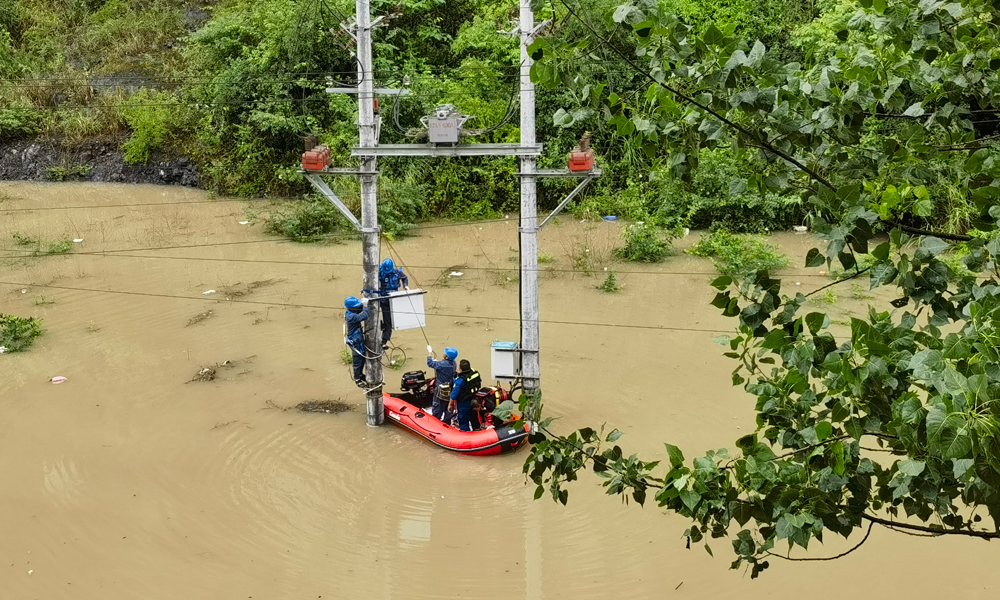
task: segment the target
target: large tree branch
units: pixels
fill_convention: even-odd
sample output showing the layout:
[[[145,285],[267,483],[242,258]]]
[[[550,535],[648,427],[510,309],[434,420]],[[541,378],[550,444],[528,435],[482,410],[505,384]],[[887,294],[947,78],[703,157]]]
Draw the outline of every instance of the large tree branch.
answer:
[[[938,232],[906,225],[894,220],[886,220],[887,223],[899,228],[908,233],[919,235],[931,236],[954,241],[969,241],[973,239],[971,236],[959,234],[951,234],[943,232]]]
[[[993,539],[1000,538],[1000,531],[994,532],[972,530],[952,529],[944,529],[898,522],[877,517],[864,513],[860,516],[866,520],[892,528],[928,533],[936,535],[957,535],[981,538],[982,539]]]
[[[860,542],[846,551],[834,556],[826,557],[811,557],[795,558],[774,553],[769,551],[765,553],[768,555],[790,561],[832,561],[846,556],[861,547],[867,540],[871,533],[874,523],[870,522],[867,532]]]

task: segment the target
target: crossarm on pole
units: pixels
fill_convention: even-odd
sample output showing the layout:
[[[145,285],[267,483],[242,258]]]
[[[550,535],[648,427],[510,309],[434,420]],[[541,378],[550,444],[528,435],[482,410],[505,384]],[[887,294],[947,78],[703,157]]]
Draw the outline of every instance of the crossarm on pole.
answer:
[[[355,216],[329,187],[319,175],[306,173],[306,177],[314,187],[336,207],[339,211],[358,231],[362,230],[361,224]]]

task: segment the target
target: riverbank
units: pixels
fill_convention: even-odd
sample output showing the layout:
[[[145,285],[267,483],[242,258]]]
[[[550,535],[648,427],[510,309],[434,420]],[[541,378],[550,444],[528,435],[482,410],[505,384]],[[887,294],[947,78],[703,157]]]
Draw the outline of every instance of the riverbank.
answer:
[[[52,140],[36,139],[0,144],[0,180],[15,181],[81,181],[140,184],[175,185],[198,188],[201,179],[197,169],[189,158],[164,158],[151,160],[149,164],[130,165],[125,162],[120,147],[120,141],[89,139],[79,143],[71,143]]]

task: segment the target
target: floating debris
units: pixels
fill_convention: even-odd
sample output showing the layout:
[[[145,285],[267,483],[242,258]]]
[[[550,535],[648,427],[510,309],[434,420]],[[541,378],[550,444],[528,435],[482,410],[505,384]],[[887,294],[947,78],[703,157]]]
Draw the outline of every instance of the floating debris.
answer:
[[[212,289],[214,290],[208,290],[204,292],[202,292],[202,295],[208,295],[216,293],[216,290]]]
[[[341,400],[313,400],[299,403],[295,408],[304,412],[318,412],[332,414],[336,414],[353,410],[353,406]]]
[[[190,326],[201,322],[213,316],[214,312],[211,309],[204,312],[197,314],[191,318],[189,320],[186,326]]]
[[[464,275],[464,273],[463,272],[453,271],[450,274],[451,277],[459,277]]]
[[[75,243],[81,243],[85,240],[82,238],[77,238],[72,240],[74,244]]]
[[[63,376],[57,376],[50,378],[50,382],[54,384],[59,384],[63,383],[67,381],[67,378]]]

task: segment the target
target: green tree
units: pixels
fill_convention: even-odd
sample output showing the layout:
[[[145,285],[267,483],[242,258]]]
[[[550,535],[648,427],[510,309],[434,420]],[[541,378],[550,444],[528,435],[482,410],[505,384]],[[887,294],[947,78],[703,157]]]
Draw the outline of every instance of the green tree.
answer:
[[[688,462],[679,448],[666,444],[666,462],[629,456],[616,443],[621,434],[584,429],[565,435],[551,433],[551,420],[543,419],[524,469],[538,491],[566,503],[569,483],[586,467],[601,476],[608,493],[656,503],[691,520],[687,544],[733,535],[734,568],[749,564],[755,577],[766,567],[777,543],[803,548],[829,531],[845,537],[875,524],[925,533],[1000,538],[1000,303],[1000,159],[994,126],[1000,89],[1000,7],[984,0],[856,0],[846,21],[833,19],[837,45],[792,64],[761,42],[734,35],[735,27],[710,25],[700,32],[653,0],[637,0],[598,14],[570,0],[561,0],[563,16],[587,30],[583,38],[556,34],[537,40],[531,49],[540,62],[532,71],[538,83],[551,87],[588,85],[563,66],[612,31],[627,30],[632,37],[606,44],[623,65],[645,78],[641,94],[599,93],[591,103],[622,136],[631,136],[650,156],[666,155],[678,177],[691,172],[702,149],[726,146],[764,166],[748,177],[735,177],[728,186],[735,194],[747,189],[800,196],[811,215],[811,226],[827,240],[826,250],[812,249],[804,259],[808,267],[838,262],[848,273],[834,284],[866,276],[872,288],[894,285],[901,292],[892,312],[873,309],[863,318],[852,318],[850,338],[837,339],[828,329],[830,318],[819,311],[802,314],[807,294],[782,294],[781,282],[762,270],[737,280],[724,275],[712,283],[719,291],[711,304],[739,322],[725,354],[737,362],[732,381],[755,399],[758,430],[737,440],[733,451],[719,449]],[[934,232],[942,180],[960,182],[958,199],[970,215],[961,232]],[[963,270],[953,269],[943,257],[955,245],[961,245]],[[860,267],[858,254],[871,254],[868,266]]]

